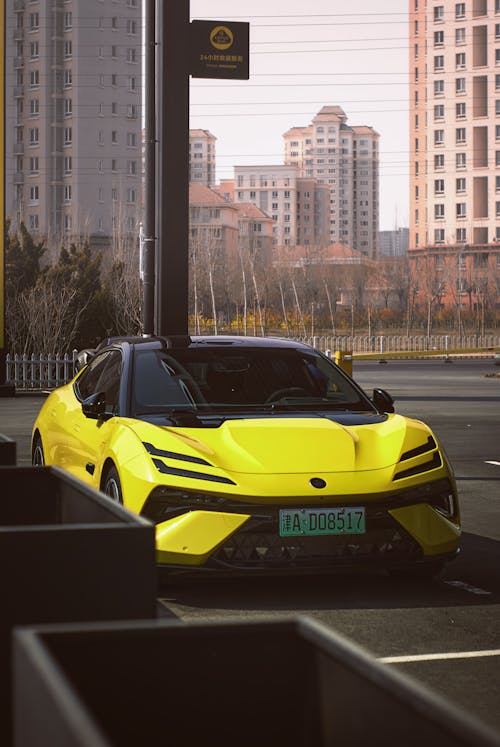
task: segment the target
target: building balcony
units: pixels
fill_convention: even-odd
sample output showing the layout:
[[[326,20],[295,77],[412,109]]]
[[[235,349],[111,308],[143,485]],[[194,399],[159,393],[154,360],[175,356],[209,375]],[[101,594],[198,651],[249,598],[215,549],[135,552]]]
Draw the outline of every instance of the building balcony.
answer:
[[[25,9],[25,0],[14,0],[14,11],[20,11]]]
[[[23,155],[24,153],[24,144],[22,143],[15,143],[13,146],[13,151],[14,155]]]
[[[14,87],[14,91],[13,91],[15,99],[16,98],[22,98],[24,95],[24,86],[22,85],[18,85]]]
[[[24,29],[22,28],[15,28],[13,32],[13,37],[15,41],[19,41],[24,39]]]
[[[24,184],[24,173],[22,172],[18,172],[14,174],[14,185],[19,185]]]
[[[14,69],[18,69],[24,67],[24,58],[21,56],[15,56],[14,59],[13,63],[14,65]]]

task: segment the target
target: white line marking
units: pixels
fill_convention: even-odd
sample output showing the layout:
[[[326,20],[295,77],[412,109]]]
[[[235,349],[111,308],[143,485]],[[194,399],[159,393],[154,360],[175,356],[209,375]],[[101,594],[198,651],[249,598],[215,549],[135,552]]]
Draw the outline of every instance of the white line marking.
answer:
[[[484,596],[490,595],[493,593],[482,588],[473,586],[461,581],[453,580],[443,580],[442,583],[462,590],[472,594]]]
[[[500,462],[499,461],[495,461],[487,460],[485,462],[486,464],[490,464],[496,466],[500,466]]]
[[[383,657],[377,660],[383,663],[403,663],[423,661],[458,659],[466,659],[484,657],[500,656],[500,649],[495,650],[470,651],[462,652],[456,652],[416,655],[385,657]]]

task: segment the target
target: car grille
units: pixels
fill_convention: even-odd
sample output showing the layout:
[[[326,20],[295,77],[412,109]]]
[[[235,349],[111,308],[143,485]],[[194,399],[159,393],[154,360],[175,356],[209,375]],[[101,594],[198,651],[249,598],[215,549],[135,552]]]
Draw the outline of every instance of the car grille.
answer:
[[[375,516],[367,515],[367,533],[360,535],[338,535],[307,537],[280,537],[278,531],[278,521],[268,521],[251,518],[243,527],[220,546],[207,563],[208,567],[223,566],[238,569],[270,569],[283,567],[304,568],[326,568],[363,562],[378,562],[386,565],[418,560],[422,555],[420,547],[388,513],[379,511]]]

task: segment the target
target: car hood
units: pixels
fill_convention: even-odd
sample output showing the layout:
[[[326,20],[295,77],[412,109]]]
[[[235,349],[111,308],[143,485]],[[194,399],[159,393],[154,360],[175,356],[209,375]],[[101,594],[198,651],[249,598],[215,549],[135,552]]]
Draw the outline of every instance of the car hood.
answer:
[[[398,463],[406,453],[431,451],[436,446],[425,449],[432,432],[424,423],[398,415],[389,415],[381,421],[348,426],[328,418],[306,417],[239,418],[226,420],[215,428],[203,428],[162,426],[138,420],[130,421],[133,429],[151,453],[164,451],[189,460],[201,461],[229,473],[292,474],[313,472],[349,472],[365,470],[385,469]]]

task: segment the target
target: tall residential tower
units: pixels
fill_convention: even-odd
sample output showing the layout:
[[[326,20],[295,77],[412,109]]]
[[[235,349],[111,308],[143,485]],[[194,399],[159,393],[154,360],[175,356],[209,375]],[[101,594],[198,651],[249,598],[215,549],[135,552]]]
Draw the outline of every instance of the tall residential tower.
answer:
[[[7,0],[6,63],[6,214],[16,223],[22,219],[31,232],[57,242],[87,238],[93,241],[106,241],[117,232],[135,233],[142,199],[141,190],[142,7],[140,0]]]

